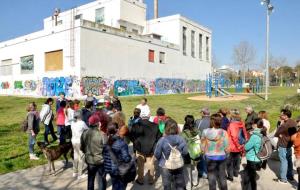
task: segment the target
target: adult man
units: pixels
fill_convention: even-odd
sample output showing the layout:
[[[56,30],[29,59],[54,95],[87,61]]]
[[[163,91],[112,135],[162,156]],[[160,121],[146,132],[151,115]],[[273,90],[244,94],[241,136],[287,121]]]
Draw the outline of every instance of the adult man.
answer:
[[[64,92],[60,92],[59,95],[59,97],[56,101],[56,113],[58,111],[60,107],[60,103],[63,101],[66,101],[65,94]]]
[[[155,171],[154,162],[154,150],[156,146],[156,144],[161,136],[161,134],[159,131],[157,124],[154,123],[149,121],[149,117],[143,117],[137,122],[139,123],[134,124],[130,132],[130,136],[133,143],[134,150],[136,151],[137,167],[137,173],[138,177],[136,181],[137,184],[143,185],[144,181],[144,167],[146,167],[147,171],[149,174],[148,180],[149,184],[153,184],[154,182],[154,169]]]
[[[252,126],[254,122],[255,119],[259,117],[258,116],[257,113],[253,110],[252,106],[247,106],[245,109],[246,114],[247,112],[247,116],[245,120],[245,125],[247,132],[251,132],[249,131],[253,130]]]
[[[197,119],[195,122],[195,126],[199,131],[200,137],[202,133],[205,129],[206,129],[210,127],[210,112],[209,108],[205,108],[207,107],[200,109],[200,113],[202,117],[201,119]],[[207,165],[204,157],[201,157],[201,158],[197,166],[198,172],[198,176],[201,178],[207,178]]]
[[[99,127],[101,126],[101,122],[100,117],[97,113],[94,113],[89,119],[89,129],[83,132],[82,136],[81,137],[81,146],[80,148],[85,155],[85,160],[88,166],[88,190],[94,190],[94,182],[96,174],[98,173],[99,186],[101,186],[98,188],[102,190],[106,189],[106,183],[104,171],[104,166],[103,162],[104,162],[102,154],[103,152],[103,148],[106,143],[106,142],[104,134],[100,131]]]
[[[140,104],[135,107],[138,108],[142,111],[141,112],[140,116],[143,117],[150,117],[151,115],[150,109],[147,103],[147,98],[144,97],[144,99],[143,97]]]
[[[291,111],[282,108],[280,116],[281,123],[275,134],[275,137],[278,137],[278,151],[280,162],[280,179],[277,181],[284,184],[287,184],[287,180],[289,180],[294,181],[293,174],[292,152],[291,147],[292,145],[291,140],[291,136],[290,132],[292,131],[296,131],[295,128],[298,124],[293,120],[291,118],[292,114]]]

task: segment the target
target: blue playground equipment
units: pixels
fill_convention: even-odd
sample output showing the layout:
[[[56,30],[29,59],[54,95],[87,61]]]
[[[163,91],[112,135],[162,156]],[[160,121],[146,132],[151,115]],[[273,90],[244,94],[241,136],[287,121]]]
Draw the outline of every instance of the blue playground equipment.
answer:
[[[232,96],[229,92],[225,90],[226,86],[228,89],[230,85],[230,81],[225,79],[224,76],[218,73],[213,73],[215,74],[208,74],[206,77],[206,97],[207,95],[210,99],[213,95],[216,97],[225,97]]]
[[[241,79],[240,79],[236,81],[235,84],[235,92],[238,93],[242,93],[243,91],[243,83]]]

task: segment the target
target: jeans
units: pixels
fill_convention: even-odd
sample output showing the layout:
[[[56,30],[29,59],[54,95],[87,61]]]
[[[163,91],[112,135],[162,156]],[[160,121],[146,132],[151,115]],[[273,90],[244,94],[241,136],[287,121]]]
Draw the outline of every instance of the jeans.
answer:
[[[57,131],[59,135],[59,136],[60,143],[58,144],[64,144],[65,142],[65,138],[66,130],[64,125],[58,125],[57,127]]]
[[[284,181],[287,181],[287,179],[293,178],[293,169],[292,156],[292,152],[291,148],[288,148],[278,147],[278,151],[280,162],[280,179]]]
[[[137,180],[141,183],[145,182],[144,181],[144,168],[146,168],[146,169],[149,173],[148,179],[150,184],[154,183],[154,173],[155,169],[154,162],[154,156],[147,157],[138,152],[136,152],[137,166],[137,174],[138,176]]]
[[[32,154],[34,153],[34,147],[36,140],[36,135],[34,136],[33,137],[31,133],[28,134],[29,138],[28,143],[29,149],[29,153]]]
[[[109,175],[111,176],[112,190],[126,190],[127,184],[128,183],[124,183],[119,175],[115,176],[116,175]]]
[[[85,165],[83,160],[84,156],[83,152],[80,149],[80,143],[74,143],[76,144],[71,144],[73,145],[74,153],[73,167],[73,171],[74,173],[78,173],[79,176],[82,175],[82,172],[84,168],[84,164]]]
[[[45,125],[44,140],[44,142],[49,143],[48,138],[49,133],[51,134],[52,138],[52,139],[54,142],[57,138],[55,134],[52,122],[51,120],[49,123],[49,125]]]
[[[186,188],[186,184],[184,178],[184,172],[183,167],[175,170],[171,170],[164,168],[163,167],[161,173],[162,177],[162,181],[164,190],[174,190],[172,189],[181,190],[185,190]],[[176,184],[172,184],[173,181]]]
[[[256,171],[259,170],[260,170],[261,162],[255,162],[247,160],[247,164],[244,171],[244,175],[242,181],[242,189],[245,190],[252,189],[250,190],[255,190],[257,189],[257,185],[256,178],[257,174]]]
[[[217,182],[220,190],[225,190],[229,189],[227,188],[226,169],[226,160],[213,160],[207,159],[208,176],[209,188],[211,190],[216,190],[216,184]]]
[[[227,157],[227,172],[228,178],[230,178],[237,177],[239,173],[240,169],[241,159],[241,153],[239,152],[231,152],[229,155],[228,159]]]
[[[200,158],[200,159],[197,165],[198,175],[200,177],[206,176],[207,174],[207,166],[206,159],[204,155],[203,154]]]
[[[105,190],[107,185],[106,182],[104,169],[104,165],[96,165],[88,164],[88,190],[94,190],[94,183],[97,172],[99,176],[98,175],[99,190]]]

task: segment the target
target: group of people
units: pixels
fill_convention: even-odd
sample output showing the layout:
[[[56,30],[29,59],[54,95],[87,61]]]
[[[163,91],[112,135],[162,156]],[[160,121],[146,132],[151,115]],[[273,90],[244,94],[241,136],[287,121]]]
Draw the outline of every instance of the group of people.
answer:
[[[120,100],[116,97],[108,97],[101,101],[96,101],[90,93],[81,109],[79,100],[71,101],[65,99],[63,92],[56,102],[56,115],[52,109],[54,101],[51,97],[47,99],[40,112],[37,111],[35,103],[30,103],[27,112],[30,159],[39,159],[34,153],[35,138],[39,131],[39,122],[45,125],[44,140],[46,145],[59,139],[59,144],[72,143],[74,151],[73,176],[79,179],[88,177],[88,189],[94,189],[94,182],[97,173],[99,189],[107,189],[106,175],[110,175],[113,190],[119,190],[126,189],[128,183],[134,180],[136,184],[143,185],[146,178],[149,185],[153,185],[157,179],[159,173],[162,177],[163,189],[167,190],[172,189],[184,190],[194,186],[193,178],[207,178],[211,190],[217,189],[228,190],[227,181],[234,181],[240,174],[241,159],[245,155],[247,162],[243,170],[242,183],[242,189],[250,189],[254,190],[258,187],[256,183],[257,171],[267,167],[267,160],[261,160],[258,154],[264,145],[263,137],[267,137],[270,130],[270,124],[268,120],[266,111],[255,112],[251,106],[244,108],[248,116],[243,120],[238,109],[231,109],[221,108],[218,112],[211,114],[209,108],[200,109],[201,118],[195,119],[193,115],[187,115],[183,118],[185,122],[183,126],[179,126],[175,120],[168,116],[163,108],[158,108],[153,118],[146,98],[142,98],[141,102],[133,111],[133,115],[127,123]],[[299,123],[291,119],[291,111],[284,109],[280,112],[280,117],[274,138],[278,138],[278,152],[280,160],[280,177],[277,181],[286,185],[288,180],[294,180],[291,148],[294,146],[297,172],[300,173],[300,134],[297,127]],[[57,137],[54,130],[53,122],[56,117]],[[134,172],[129,166],[124,174],[125,165],[135,167]],[[50,133],[52,137],[52,141],[47,140]],[[132,142],[133,148],[131,152],[129,146]],[[87,176],[83,171],[87,167]]]

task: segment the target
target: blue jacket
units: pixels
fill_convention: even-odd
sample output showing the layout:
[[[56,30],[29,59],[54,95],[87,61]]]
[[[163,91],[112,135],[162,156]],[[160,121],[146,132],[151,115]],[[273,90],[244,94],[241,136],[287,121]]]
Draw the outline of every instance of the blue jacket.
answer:
[[[165,163],[165,159],[164,157],[165,155],[166,159],[168,159],[171,151],[170,145],[169,147],[168,142],[172,147],[176,146],[179,151],[181,152],[182,156],[186,156],[188,154],[188,150],[186,142],[181,136],[177,135],[170,135],[162,138],[158,141],[156,148],[154,152],[154,155],[159,162],[159,166],[162,167],[164,167]],[[164,153],[164,156],[163,155]]]
[[[245,145],[246,155],[246,159],[250,161],[256,162],[260,162],[260,159],[257,157],[257,153],[260,151],[262,138],[261,129],[257,128],[253,130],[253,134],[250,137],[250,138]]]
[[[127,163],[131,161],[132,158],[131,157],[129,153],[128,145],[125,142],[125,141],[118,136],[114,136],[113,138],[114,142],[111,148],[116,157],[119,161],[119,162],[123,162]],[[105,146],[103,151],[104,165],[105,172],[115,175],[119,175],[119,173],[117,163],[114,162],[111,158],[111,156],[109,150],[108,144]]]

